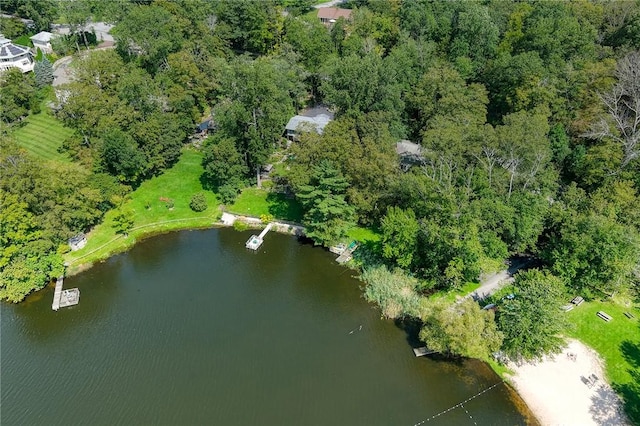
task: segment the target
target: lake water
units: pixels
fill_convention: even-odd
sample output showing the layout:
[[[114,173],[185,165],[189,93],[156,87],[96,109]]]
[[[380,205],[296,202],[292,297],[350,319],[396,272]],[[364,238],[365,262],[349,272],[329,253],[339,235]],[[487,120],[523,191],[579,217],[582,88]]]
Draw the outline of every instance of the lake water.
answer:
[[[36,294],[20,305],[1,304],[1,425],[129,425],[152,424],[183,425],[415,425],[501,381],[485,364],[473,361],[448,362],[414,357],[405,331],[391,321],[381,319],[378,311],[361,297],[360,282],[352,277],[353,272],[336,264],[332,254],[288,236],[269,233],[258,253],[250,252],[243,245],[250,234],[224,229],[171,233],[143,241],[127,253],[115,257],[65,281],[65,288],[80,287],[80,305],[51,311],[52,287]],[[515,393],[502,383],[480,396],[424,424],[457,425],[507,425],[536,423]]]

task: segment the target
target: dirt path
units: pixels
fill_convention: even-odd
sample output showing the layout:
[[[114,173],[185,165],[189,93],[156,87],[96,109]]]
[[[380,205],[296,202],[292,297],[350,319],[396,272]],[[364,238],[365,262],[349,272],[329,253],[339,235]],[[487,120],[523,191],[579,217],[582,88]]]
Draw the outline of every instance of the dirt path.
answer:
[[[479,288],[465,296],[465,299],[472,298],[475,300],[481,300],[486,298],[497,291],[504,286],[512,282],[513,282],[515,273],[532,262],[532,259],[528,258],[516,258],[511,260],[508,268],[504,270],[486,277],[481,280],[481,284]]]

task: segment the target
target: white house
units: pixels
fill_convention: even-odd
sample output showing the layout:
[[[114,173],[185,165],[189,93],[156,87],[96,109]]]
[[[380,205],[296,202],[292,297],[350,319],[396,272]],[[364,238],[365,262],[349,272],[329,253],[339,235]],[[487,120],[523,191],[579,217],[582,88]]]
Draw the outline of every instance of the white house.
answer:
[[[72,251],[76,251],[84,247],[87,243],[87,239],[85,233],[81,233],[74,236],[68,240],[68,243]]]
[[[37,52],[38,47],[44,53],[50,54],[54,52],[51,45],[51,41],[54,36],[51,32],[43,31],[35,35],[30,37],[30,38]]]
[[[24,73],[32,71],[34,67],[34,61],[32,53],[28,47],[14,44],[11,41],[0,34],[0,71],[3,71],[13,67],[20,69]]]

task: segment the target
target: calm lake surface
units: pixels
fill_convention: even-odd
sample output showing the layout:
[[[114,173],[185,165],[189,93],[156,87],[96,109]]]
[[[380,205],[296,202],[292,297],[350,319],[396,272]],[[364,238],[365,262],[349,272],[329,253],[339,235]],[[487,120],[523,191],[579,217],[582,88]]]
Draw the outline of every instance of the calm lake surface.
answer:
[[[230,228],[172,233],[143,241],[128,253],[117,256],[65,281],[65,288],[80,287],[80,305],[55,312],[51,310],[53,288],[38,293],[19,305],[1,304],[1,425],[114,425],[118,424],[307,425],[415,425],[501,381],[484,364],[472,361],[454,363],[414,357],[405,332],[391,321],[381,320],[379,312],[361,298],[360,282],[351,277],[353,272],[337,265],[332,254],[288,236],[269,233],[258,253],[249,252],[243,245],[250,233],[237,233]],[[536,423],[517,396],[502,383],[480,396],[424,424],[455,425],[507,425]]]

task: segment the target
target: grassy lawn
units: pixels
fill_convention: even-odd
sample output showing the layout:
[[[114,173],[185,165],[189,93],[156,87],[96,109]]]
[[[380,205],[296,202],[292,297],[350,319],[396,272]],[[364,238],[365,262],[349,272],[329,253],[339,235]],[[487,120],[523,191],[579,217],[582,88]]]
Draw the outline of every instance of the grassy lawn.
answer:
[[[616,391],[624,398],[626,411],[633,421],[640,423],[640,310],[622,306],[611,302],[595,302],[585,302],[566,314],[575,328],[569,334],[596,350],[605,362],[605,369],[608,379]],[[603,311],[613,318],[610,322],[606,322],[595,315],[599,311]],[[630,319],[625,316],[623,312],[631,312],[636,318]]]
[[[42,159],[67,162],[70,161],[69,157],[65,154],[58,152],[64,140],[73,134],[73,130],[63,126],[61,122],[52,115],[48,107],[43,106],[42,112],[28,117],[25,125],[15,130],[13,134],[19,146],[25,149],[29,152]]]
[[[373,229],[357,226],[350,229],[347,233],[347,237],[351,240],[355,240],[359,242],[364,244],[369,243],[376,243],[380,241],[381,235]]]
[[[265,190],[256,188],[246,188],[238,197],[233,205],[228,206],[227,210],[231,213],[259,217],[262,215],[271,215],[275,218],[299,223],[302,219],[302,209],[300,205],[296,200],[285,197],[283,194],[269,192]]]
[[[197,151],[185,149],[178,163],[162,175],[153,178],[145,182],[130,195],[130,199],[124,204],[123,209],[132,211],[134,216],[134,226],[126,238],[116,234],[113,228],[113,219],[116,213],[114,209],[106,214],[103,222],[95,227],[88,235],[88,243],[83,249],[67,254],[64,259],[71,265],[70,272],[73,273],[74,267],[106,258],[111,254],[125,250],[142,237],[146,235],[180,229],[211,226],[219,217],[218,201],[214,193],[203,189],[199,178],[203,170],[201,164],[202,155]],[[195,212],[190,209],[189,204],[192,195],[198,192],[205,192],[209,208],[203,212]],[[174,209],[167,208],[167,202],[160,199],[173,199]]]
[[[444,300],[449,303],[454,303],[458,297],[462,297],[474,291],[481,286],[479,282],[467,282],[460,288],[455,290],[445,291],[439,291],[433,294],[431,297]]]
[[[13,43],[19,45],[29,47],[33,47],[33,44],[30,38],[32,36],[28,35],[23,35],[21,36],[16,38],[12,40]]]

